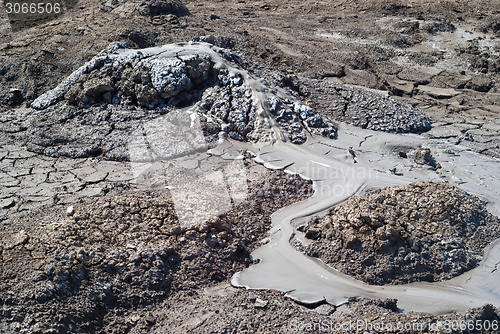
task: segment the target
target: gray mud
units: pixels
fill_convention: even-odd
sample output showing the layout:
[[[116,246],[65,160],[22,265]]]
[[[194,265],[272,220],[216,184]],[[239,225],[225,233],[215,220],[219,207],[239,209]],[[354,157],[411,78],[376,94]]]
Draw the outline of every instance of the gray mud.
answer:
[[[134,324],[124,324],[125,318],[120,316],[132,309],[156,306],[182,292],[191,294],[200,289],[228,280],[233,273],[251,264],[250,254],[267,234],[271,213],[282,206],[312,195],[311,183],[279,171],[271,172],[247,159],[245,165],[248,177],[249,196],[244,203],[234,207],[226,213],[194,226],[187,227],[178,220],[173,200],[168,191],[114,191],[107,195],[75,205],[70,215],[66,213],[67,206],[56,206],[14,216],[1,223],[0,249],[2,257],[2,278],[0,282],[0,302],[2,306],[1,331],[46,333],[46,331],[79,333],[99,331],[117,321],[124,330]]]
[[[204,131],[214,141],[221,130],[231,138],[242,141],[265,141],[267,136],[257,123],[262,107],[259,103],[270,104],[269,112],[273,114],[291,142],[298,144],[305,143],[308,134],[316,134],[331,138],[336,137],[336,128],[331,122],[327,122],[311,108],[295,101],[283,100],[268,93],[268,101],[260,101],[241,71],[234,68],[228,63],[239,56],[205,43],[180,44],[141,50],[130,50],[124,45],[115,43],[73,73],[55,88],[36,99],[31,105],[34,109],[26,136],[26,146],[32,151],[50,156],[65,156],[77,158],[101,155],[108,159],[119,160],[130,160],[123,148],[127,145],[127,138],[145,122],[166,114],[175,108],[183,108],[191,105],[203,119]],[[222,64],[223,59],[228,65]]]
[[[432,243],[442,237],[414,234],[434,246],[435,254],[424,264],[442,271],[429,278],[419,271],[419,279],[439,280],[447,275],[437,262],[439,251],[453,274],[476,265],[482,250],[485,255],[477,267],[447,281],[379,286],[367,285],[295,250],[311,241],[298,231],[315,227],[300,227],[350,197],[389,186],[404,186],[416,181],[447,181],[459,188],[441,189],[444,198],[459,194],[472,206],[464,208],[479,232],[496,231],[478,199],[462,193],[462,189],[487,202],[486,208],[496,215],[500,214],[498,161],[485,156],[500,158],[498,8],[492,1],[345,1],[334,4],[330,1],[211,2],[191,0],[142,1],[69,1],[64,13],[46,21],[16,22],[0,10],[0,282],[0,333],[63,333],[310,332],[313,322],[332,326],[362,320],[367,326],[385,321],[393,324],[414,324],[408,333],[497,332],[476,327],[478,323],[499,324],[498,260],[500,247],[497,241],[482,249],[491,236],[444,244]],[[166,147],[160,144],[173,133],[159,129],[181,113],[202,129],[203,142],[196,142],[195,157],[173,161],[167,153],[185,148],[181,139]],[[388,237],[388,245],[416,258],[403,230],[396,228],[398,238]],[[451,218],[443,220],[455,225],[436,227],[439,232],[469,235],[474,232]],[[226,167],[248,172],[249,183],[227,182]],[[284,171],[271,172],[240,159],[244,150],[251,150],[265,167]],[[154,55],[166,44],[187,52]],[[315,193],[311,198],[310,185],[287,173],[299,174],[312,180]],[[449,330],[450,321],[470,326],[466,329]],[[377,332],[363,328],[335,332]],[[417,204],[425,198],[413,192]],[[229,284],[240,286],[271,290],[241,289]],[[389,272],[388,283],[398,279]],[[325,170],[332,182],[324,182]],[[217,213],[221,205],[229,210]]]

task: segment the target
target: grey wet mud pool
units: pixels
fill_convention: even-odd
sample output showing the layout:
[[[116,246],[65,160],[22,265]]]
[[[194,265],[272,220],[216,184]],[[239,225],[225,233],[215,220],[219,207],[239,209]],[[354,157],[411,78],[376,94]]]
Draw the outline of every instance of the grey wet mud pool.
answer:
[[[498,331],[500,296],[498,284],[500,189],[499,147],[500,113],[499,67],[500,15],[495,2],[451,0],[441,4],[429,1],[221,1],[61,1],[62,10],[54,16],[23,22],[3,2],[0,17],[0,333],[272,333],[319,332],[346,333],[478,333]]]

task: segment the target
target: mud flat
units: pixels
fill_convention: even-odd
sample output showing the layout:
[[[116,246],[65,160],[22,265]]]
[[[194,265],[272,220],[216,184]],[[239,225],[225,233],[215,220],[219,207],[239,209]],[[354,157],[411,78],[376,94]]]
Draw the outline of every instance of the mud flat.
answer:
[[[164,300],[181,298],[182,294],[195,294],[198,290],[225,282],[236,271],[250,264],[249,254],[267,234],[271,213],[283,205],[309,196],[312,192],[310,183],[295,176],[288,175],[281,171],[269,171],[247,158],[241,166],[246,172],[249,188],[244,203],[228,208],[224,214],[213,217],[195,226],[186,226],[178,216],[173,198],[167,190],[142,190],[138,188],[115,190],[106,195],[74,205],[69,215],[66,206],[62,205],[39,209],[16,215],[1,223],[0,249],[2,254],[2,278],[0,284],[2,306],[0,328],[3,333],[30,331],[83,332],[112,328],[114,323],[123,330],[132,325],[124,314],[130,311],[143,312]],[[213,157],[203,162],[205,166],[221,164],[220,158]]]
[[[312,109],[299,103],[290,95],[269,90],[246,72],[230,65],[231,54],[210,44],[194,42],[133,51],[120,44],[114,44],[75,72],[54,89],[36,99],[33,103],[35,124],[42,124],[36,118],[53,105],[66,106],[65,101],[86,106],[108,100],[118,105],[138,104],[144,107],[181,107],[186,94],[181,93],[200,86],[201,102],[186,110],[193,116],[204,115],[219,132],[219,144],[208,152],[229,159],[237,155],[240,150],[248,149],[257,155],[256,160],[271,168],[284,169],[313,181],[316,192],[309,200],[277,212],[272,216],[275,220],[269,244],[256,251],[253,256],[262,262],[234,276],[232,284],[254,288],[272,288],[282,290],[302,303],[315,303],[325,300],[337,306],[353,297],[397,298],[403,310],[437,312],[464,311],[468,308],[481,306],[485,301],[498,305],[496,290],[489,290],[489,283],[496,279],[489,254],[495,254],[496,249],[493,245],[479,268],[469,277],[462,293],[456,293],[456,283],[423,284],[418,282],[408,287],[400,286],[369,287],[317,264],[295,251],[290,243],[296,234],[291,223],[297,219],[320,213],[354,195],[383,186],[403,184],[409,181],[431,179],[451,182],[472,193],[479,194],[486,200],[494,213],[499,213],[497,161],[454,146],[413,135],[401,136],[343,125],[342,132],[326,121]],[[145,150],[151,154],[126,157],[132,161],[168,159],[185,153],[182,148],[172,148],[170,140],[157,130],[146,128],[142,131],[154,146]],[[127,86],[119,81],[127,65],[138,71],[137,86]],[[110,76],[110,71],[117,70],[117,79],[106,85],[102,83],[102,71]],[[224,107],[226,94],[243,98]],[[71,95],[75,86],[87,89],[84,95]],[[145,97],[148,104],[142,105],[140,94],[145,91],[153,92]],[[141,79],[140,71],[147,71],[152,81]],[[400,119],[397,114],[386,114],[385,118]],[[407,121],[421,123],[423,115]],[[250,141],[250,145],[238,144],[233,140]],[[216,81],[216,89],[209,88],[211,79]],[[384,97],[373,95],[371,99],[384,101]],[[107,152],[97,148],[96,155]],[[413,161],[403,157],[409,154],[413,157]],[[273,245],[277,245],[279,251],[275,253]],[[49,156],[52,151],[42,151]],[[161,142],[168,143],[162,149]],[[378,109],[387,104],[380,103]]]
[[[238,41],[252,49],[244,31],[225,36],[200,36],[199,21],[193,21],[180,2],[175,1],[176,7],[148,6],[134,24],[154,25],[166,24],[191,42],[134,50],[121,43],[113,43],[97,55],[90,48],[84,60],[74,60],[68,71],[43,83],[27,80],[20,88],[2,92],[0,139],[6,151],[0,152],[2,192],[2,293],[0,327],[7,332],[128,332],[215,332],[296,331],[297,325],[320,321],[340,322],[359,317],[369,321],[386,316],[391,321],[421,321],[425,326],[415,332],[429,331],[429,325],[454,319],[498,321],[498,240],[486,245],[495,238],[496,216],[500,215],[498,160],[476,153],[480,151],[495,156],[495,96],[495,53],[482,55],[485,74],[472,76],[468,87],[458,82],[454,89],[439,87],[454,81],[439,73],[428,74],[416,65],[405,71],[387,65],[369,72],[371,59],[350,59],[348,51],[340,59],[350,66],[340,67],[320,57],[311,63],[303,46],[312,41],[303,35],[291,46],[289,27],[253,28],[280,40],[277,51],[270,49],[258,55],[249,52],[251,60],[226,48]],[[433,277],[396,278],[389,276],[376,287],[336,271],[334,261],[313,259],[296,250],[312,246],[315,224],[335,206],[349,205],[352,196],[374,196],[379,188],[402,189],[422,181],[443,182],[443,196],[460,194],[478,216],[478,232],[489,235],[481,243],[449,244],[458,257],[462,250],[465,260],[450,272],[444,268]],[[361,31],[309,33],[318,22],[338,21],[338,17],[319,17],[300,16],[300,27],[323,46],[350,38],[349,50],[369,49],[382,59],[395,58],[391,48],[369,48]],[[19,51],[41,36],[20,33],[0,47],[12,57],[1,70],[7,88],[24,80],[16,61]],[[417,29],[416,38],[432,34],[455,34],[449,21],[417,19],[424,22],[399,22],[399,29]],[[136,3],[108,2],[96,11],[80,6],[88,20],[101,15],[104,21],[135,12]],[[436,107],[466,108],[484,97],[482,109],[493,122],[463,114],[436,115]],[[123,37],[140,48],[160,43],[151,31],[129,31]],[[76,30],[72,43],[96,37],[99,27],[86,24]],[[440,55],[427,50],[424,57],[414,57],[418,66],[433,64]],[[48,72],[50,65],[26,66],[26,76]],[[213,15],[203,23],[222,33],[227,32]],[[257,26],[265,22],[253,18],[252,9],[241,14]],[[272,172],[248,162],[247,151]],[[67,31],[68,19],[56,24],[53,31]],[[32,57],[48,60],[55,52],[44,52]],[[423,209],[432,196],[418,195]],[[293,68],[310,79],[276,72],[293,73]],[[481,51],[493,49],[492,44],[480,44]],[[59,45],[59,34],[46,45]],[[352,266],[365,266],[361,255]],[[345,84],[369,85],[371,91]],[[338,267],[356,278],[356,273],[342,266]],[[254,41],[261,46],[268,45],[257,36]],[[257,10],[262,13],[272,8],[271,4]],[[449,220],[451,234],[457,222]],[[267,64],[275,70],[269,71],[258,64]],[[305,10],[289,8],[295,15]],[[331,242],[317,236],[322,245]],[[105,47],[99,38],[96,47]],[[437,48],[450,48],[442,42]],[[407,50],[398,55],[414,54]]]

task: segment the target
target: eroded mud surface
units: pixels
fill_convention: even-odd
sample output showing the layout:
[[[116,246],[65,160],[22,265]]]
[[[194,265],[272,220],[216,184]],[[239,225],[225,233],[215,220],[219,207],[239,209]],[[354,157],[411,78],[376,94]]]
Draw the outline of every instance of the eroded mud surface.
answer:
[[[235,272],[251,264],[249,255],[267,234],[271,213],[285,205],[311,195],[310,182],[279,172],[271,172],[249,160],[246,165],[250,195],[243,204],[236,206],[226,213],[197,225],[186,227],[178,221],[173,201],[168,192],[130,190],[114,193],[75,205],[69,214],[65,206],[56,206],[15,216],[2,223],[0,243],[2,259],[2,279],[0,283],[3,331],[31,331],[82,332],[99,330],[111,326],[110,321],[119,321],[119,315],[134,307],[158,307],[160,303],[179,292],[194,291],[225,281]]]

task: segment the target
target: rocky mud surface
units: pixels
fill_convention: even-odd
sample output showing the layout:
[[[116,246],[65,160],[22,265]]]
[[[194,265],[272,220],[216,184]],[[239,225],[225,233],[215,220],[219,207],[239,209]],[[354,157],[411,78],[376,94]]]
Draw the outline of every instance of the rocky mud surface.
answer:
[[[366,129],[381,131],[401,133],[424,133],[432,128],[431,120],[423,111],[408,104],[394,99],[378,92],[368,91],[366,89],[340,83],[331,83],[315,79],[303,80],[302,85],[304,90],[313,91],[317,91],[318,95],[315,103],[311,101],[311,104],[316,106],[322,111],[321,114],[331,119],[352,124],[360,127]]]
[[[326,121],[311,108],[300,103],[278,98],[271,93],[257,91],[256,83],[237,68],[223,68],[222,60],[241,62],[240,57],[226,49],[221,49],[210,44],[198,42],[190,45],[176,45],[177,51],[173,52],[166,48],[131,50],[124,44],[114,43],[65,79],[55,88],[37,98],[31,105],[33,109],[26,140],[28,149],[50,156],[65,156],[76,158],[102,155],[106,158],[114,160],[130,160],[123,149],[128,144],[126,140],[145,122],[166,114],[173,109],[191,106],[203,119],[204,132],[217,138],[217,133],[223,130],[229,138],[243,141],[269,141],[272,135],[258,124],[259,111],[263,109],[262,104],[272,103],[271,112],[292,143],[301,144],[306,141],[308,133],[320,135],[332,139],[336,137],[336,127],[330,122]]]
[[[439,332],[452,322],[472,322],[499,319],[498,309],[488,306],[470,310],[466,314],[439,316],[423,313],[400,313],[395,300],[353,300],[338,307],[327,304],[311,305],[305,306],[283,297],[282,293],[273,291],[248,291],[232,288],[226,284],[222,283],[206,289],[191,296],[178,295],[182,308],[178,310],[178,304],[167,301],[161,311],[148,313],[152,319],[163,319],[149,326],[147,321],[137,321],[133,328],[139,331],[147,329],[153,333],[182,333],[188,331],[203,333],[317,333],[325,332],[344,333],[417,333]],[[174,318],[180,314],[191,314],[184,320]],[[199,307],[200,304],[206,305],[202,311]],[[483,330],[485,333],[494,331]]]
[[[484,248],[500,236],[500,219],[487,212],[484,202],[476,197],[468,194],[449,184],[432,182],[418,182],[405,186],[388,187],[373,191],[365,195],[352,197],[343,204],[333,208],[322,218],[315,218],[303,228],[306,238],[312,242],[302,248],[307,255],[319,258],[329,265],[364,282],[375,285],[392,284],[400,284],[423,281],[434,282],[452,278],[477,266],[482,258]]]
[[[281,207],[313,194],[310,183],[280,171],[270,172],[260,165],[247,161],[249,198],[226,213],[198,225],[186,226],[178,222],[173,201],[168,192],[129,190],[104,196],[69,207],[61,206],[35,210],[15,216],[1,223],[0,247],[2,259],[2,274],[0,286],[3,324],[7,331],[43,333],[48,332],[86,332],[112,328],[108,314],[115,318],[134,307],[156,306],[175,293],[195,291],[229,279],[233,273],[251,264],[250,254],[267,234],[270,222],[270,214]]]
[[[214,146],[221,131],[233,139],[255,141],[263,137],[252,135],[255,106],[248,80],[215,66],[214,60],[201,54],[157,59],[135,53],[135,59],[118,56],[120,50],[139,49],[190,41],[206,43],[236,69],[246,71],[264,85],[270,112],[290,141],[301,145],[311,132],[333,138],[341,121],[367,129],[403,133],[410,132],[460,145],[479,153],[500,158],[499,11],[495,2],[453,0],[442,2],[424,0],[328,1],[228,1],[166,0],[66,1],[62,14],[28,21],[0,12],[0,333],[195,333],[312,332],[311,323],[337,324],[351,321],[419,323],[406,333],[446,332],[446,321],[500,321],[498,309],[487,305],[461,314],[438,316],[422,313],[401,313],[395,300],[353,300],[338,307],[325,303],[302,305],[275,291],[249,291],[229,285],[231,275],[252,263],[249,254],[269,232],[270,212],[311,195],[309,183],[278,171],[271,172],[245,160],[250,197],[204,223],[187,228],[176,217],[171,195],[167,190],[145,189],[145,180],[136,178],[127,146],[135,130],[147,132],[147,126],[171,113],[174,108],[194,106],[208,146]],[[420,183],[408,186],[383,189],[351,200],[304,228],[311,242],[305,251],[362,280],[374,284],[444,280],[476,266],[487,243],[498,235],[498,219],[488,214],[479,200],[446,184]],[[335,217],[344,219],[349,228],[334,230]],[[381,332],[363,328],[333,332]],[[387,263],[391,253],[403,268]],[[409,206],[390,205],[395,197]],[[355,268],[350,265],[353,258],[364,264]],[[465,329],[454,332],[477,333],[482,331]],[[422,151],[422,163],[432,163]],[[341,245],[333,237],[345,238]],[[412,216],[404,221],[401,212]]]

